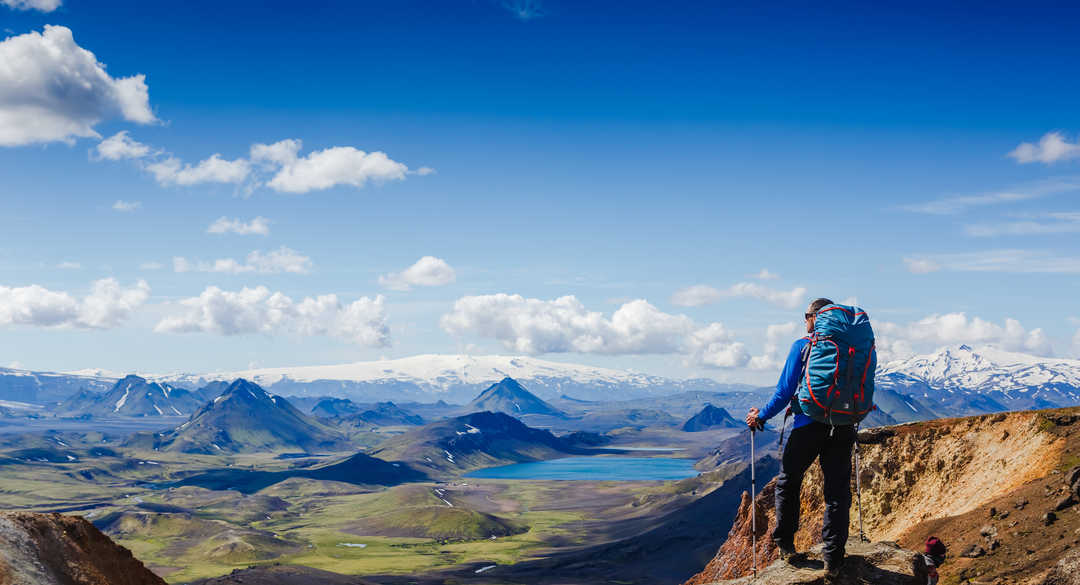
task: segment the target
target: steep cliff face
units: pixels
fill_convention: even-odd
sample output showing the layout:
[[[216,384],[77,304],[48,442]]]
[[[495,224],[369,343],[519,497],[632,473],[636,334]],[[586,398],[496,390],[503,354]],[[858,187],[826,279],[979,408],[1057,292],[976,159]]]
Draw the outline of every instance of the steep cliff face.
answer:
[[[879,428],[860,433],[863,524],[870,541],[895,541],[911,549],[919,548],[926,537],[935,534],[950,547],[950,559],[941,572],[944,577],[1006,583],[1034,583],[1071,548],[1080,546],[1077,531],[1080,526],[1080,469],[1073,470],[1080,462],[1080,408],[1020,412],[956,419],[945,419]],[[742,577],[751,571],[751,503],[745,494],[727,540],[704,570],[686,583],[697,585]],[[801,525],[796,537],[796,548],[806,550],[819,543],[823,508],[820,470],[815,463],[804,481],[801,505]],[[774,481],[763,487],[753,508],[757,513],[759,566],[765,566],[777,557],[769,536],[775,524],[773,505]],[[853,497],[851,534],[858,535],[857,501]]]
[[[126,549],[114,543],[91,524],[80,517],[49,514],[8,512],[0,514],[0,585],[165,585],[165,581],[151,572]]]

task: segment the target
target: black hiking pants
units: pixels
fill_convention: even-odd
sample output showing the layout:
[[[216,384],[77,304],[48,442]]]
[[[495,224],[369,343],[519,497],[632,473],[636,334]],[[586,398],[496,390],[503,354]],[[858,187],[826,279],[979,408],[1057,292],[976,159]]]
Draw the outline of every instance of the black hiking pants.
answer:
[[[850,425],[832,427],[816,421],[792,431],[785,446],[775,492],[776,526],[772,536],[776,544],[792,547],[795,533],[799,527],[800,493],[804,474],[815,459],[819,459],[824,478],[823,490],[825,507],[822,535],[825,562],[831,566],[838,566],[844,559],[845,547],[849,532],[851,497],[850,481],[852,466],[852,450],[855,438],[855,427]]]

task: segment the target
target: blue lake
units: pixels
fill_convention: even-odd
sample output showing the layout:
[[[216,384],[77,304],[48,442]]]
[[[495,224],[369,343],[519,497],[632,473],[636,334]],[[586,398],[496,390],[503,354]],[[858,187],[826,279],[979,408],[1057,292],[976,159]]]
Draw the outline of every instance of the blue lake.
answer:
[[[464,477],[473,478],[506,479],[624,481],[657,480],[677,480],[695,476],[699,473],[693,468],[694,460],[688,459],[625,457],[571,457],[546,461],[523,463],[482,469],[468,473]]]

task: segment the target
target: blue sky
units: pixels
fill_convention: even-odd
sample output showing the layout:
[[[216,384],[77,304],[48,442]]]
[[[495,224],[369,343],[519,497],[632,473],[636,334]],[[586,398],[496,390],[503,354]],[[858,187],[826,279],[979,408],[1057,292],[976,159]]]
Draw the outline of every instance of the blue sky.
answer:
[[[8,212],[0,216],[0,360],[33,369],[202,370],[324,363],[447,352],[516,353],[673,375],[757,381],[773,378],[807,301],[818,295],[857,300],[876,319],[881,350],[893,358],[965,341],[1048,355],[1077,356],[1079,349],[1080,120],[1075,9],[1060,3],[874,6],[780,2],[765,6],[716,3],[533,2],[162,3],[0,0],[4,64],[0,68],[0,190]],[[219,218],[255,229],[256,233],[207,233]],[[216,153],[225,165],[199,166]]]

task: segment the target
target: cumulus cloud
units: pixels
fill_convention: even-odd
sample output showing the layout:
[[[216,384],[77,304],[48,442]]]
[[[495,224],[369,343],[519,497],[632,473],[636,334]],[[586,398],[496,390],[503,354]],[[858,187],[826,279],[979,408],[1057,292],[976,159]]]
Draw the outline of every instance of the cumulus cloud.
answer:
[[[963,272],[1045,273],[1068,274],[1080,273],[1080,256],[1065,256],[1052,251],[1042,250],[1010,249],[1001,249],[965,253],[937,254],[905,258],[904,261],[910,272],[922,273],[940,270]]]
[[[186,272],[212,272],[237,274],[242,273],[286,273],[305,274],[309,272],[312,264],[310,258],[282,245],[279,249],[268,252],[257,250],[250,252],[243,262],[230,258],[218,259],[211,262],[201,261],[191,261],[183,257],[174,257],[173,262],[174,271],[179,273]]]
[[[75,43],[71,30],[65,27],[46,25],[43,32],[33,32],[8,38],[0,42],[0,146],[14,146],[61,141],[70,143],[81,137],[100,137],[93,127],[105,120],[118,118],[141,124],[149,124],[157,120],[149,105],[148,88],[143,74],[114,79],[93,54]],[[26,1],[16,0],[15,4],[30,7],[51,5],[46,0]]]
[[[1023,142],[1007,155],[1021,164],[1037,162],[1048,164],[1074,158],[1080,158],[1080,145],[1076,142],[1071,143],[1059,132],[1053,131],[1045,134],[1037,143]]]
[[[690,333],[687,343],[689,355],[686,361],[688,365],[701,365],[719,368],[736,368],[746,366],[751,359],[748,351],[743,343],[736,341],[732,332],[727,329],[722,323],[714,322],[703,328]]]
[[[134,201],[116,200],[112,206],[112,209],[122,212],[133,212],[141,207],[141,201]]]
[[[720,322],[700,327],[687,316],[664,313],[644,300],[634,300],[623,304],[608,317],[597,311],[589,311],[574,295],[546,300],[501,294],[466,296],[456,301],[452,311],[444,315],[440,322],[444,331],[454,336],[476,335],[497,340],[510,350],[530,354],[571,352],[615,355],[624,354],[683,354],[691,364],[719,367],[740,367],[750,359],[744,348]]]
[[[345,304],[332,294],[304,298],[296,301],[280,292],[271,293],[267,287],[244,288],[239,291],[227,291],[211,285],[198,296],[178,301],[176,312],[163,318],[155,327],[155,332],[170,333],[209,333],[221,335],[239,335],[257,333],[266,335],[291,334],[306,336],[329,336],[372,347],[381,347],[390,345],[390,334],[383,296],[363,297],[351,303]]]
[[[241,235],[269,235],[269,220],[263,217],[258,216],[248,222],[245,222],[239,219],[230,219],[223,216],[214,221],[207,229],[207,233],[216,234],[220,234],[233,233]]]
[[[879,352],[886,359],[895,359],[909,356],[917,351],[928,350],[938,346],[958,343],[990,345],[1001,349],[1047,356],[1052,355],[1053,349],[1047,336],[1041,328],[1027,330],[1017,319],[1005,318],[1003,325],[977,317],[968,317],[963,311],[943,314],[934,314],[908,324],[899,324],[881,321],[874,323]]]
[[[442,286],[454,282],[456,278],[456,272],[448,263],[439,258],[431,256],[424,256],[411,266],[403,271],[379,276],[378,280],[379,285],[392,290],[403,291],[408,291],[414,286]]]
[[[0,286],[0,326],[17,325],[63,328],[103,329],[117,327],[125,321],[149,298],[150,286],[141,279],[133,287],[123,288],[116,279],[109,278],[93,282],[89,295],[79,299],[66,292],[50,290],[38,285],[19,287]]]
[[[73,270],[77,269],[81,269],[81,264],[77,262],[69,261],[63,261],[57,265],[57,268],[62,269],[69,269]]]
[[[779,275],[768,270],[763,268],[760,272],[753,276],[760,280],[771,280],[780,279]]]
[[[62,4],[62,0],[0,0],[0,5],[4,5],[12,9],[26,11],[31,10],[35,10],[48,13],[54,11]]]
[[[193,165],[166,151],[138,142],[122,132],[100,142],[94,150],[96,160],[134,160],[139,167],[148,172],[163,186],[186,186],[209,183],[244,184],[246,193],[263,185],[283,193],[305,193],[343,185],[361,188],[369,182],[379,183],[405,179],[407,175],[431,175],[435,169],[426,166],[412,171],[404,164],[393,160],[381,151],[366,152],[350,146],[337,146],[311,152],[304,156],[299,155],[303,143],[297,139],[288,139],[270,144],[257,143],[251,146],[249,157],[229,160],[217,153]]]
[[[370,181],[378,183],[394,180],[403,180],[409,171],[407,166],[391,159],[382,151],[366,152],[347,145],[309,152],[306,156],[298,155],[302,145],[299,139],[290,139],[271,144],[254,144],[251,149],[251,160],[272,170],[273,176],[265,185],[279,192],[299,194],[344,185],[360,188]],[[419,174],[430,174],[431,170],[425,167]]]
[[[788,346],[798,335],[801,330],[799,323],[793,322],[778,324],[772,324],[766,327],[765,342],[762,355],[754,356],[749,360],[748,366],[753,369],[764,370],[782,368],[786,359]]]
[[[152,262],[145,262],[140,264],[139,268],[143,270],[159,270],[165,267],[161,262],[156,262],[150,261]]]
[[[226,160],[216,153],[194,165],[188,164],[173,156],[168,156],[161,160],[147,164],[143,167],[153,175],[156,181],[163,186],[177,185],[184,186],[209,183],[240,184],[246,180],[251,172],[251,165],[246,159]]]
[[[136,159],[151,155],[155,151],[149,146],[129,138],[128,131],[121,131],[98,143],[92,152],[98,160],[113,160]]]
[[[736,297],[746,297],[755,298],[788,309],[797,309],[806,302],[807,289],[803,287],[796,287],[789,291],[775,290],[756,283],[742,282],[733,285],[727,289],[722,290],[706,285],[696,285],[681,289],[673,294],[671,301],[674,305],[694,307],[715,303],[725,298]]]

